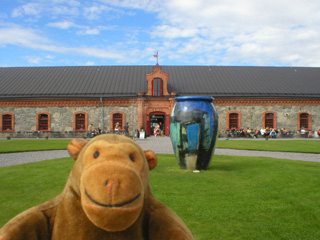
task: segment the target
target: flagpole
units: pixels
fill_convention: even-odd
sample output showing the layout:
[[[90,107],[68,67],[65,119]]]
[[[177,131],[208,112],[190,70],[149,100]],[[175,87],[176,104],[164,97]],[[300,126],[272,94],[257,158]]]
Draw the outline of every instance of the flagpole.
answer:
[[[158,54],[158,50],[157,52],[157,67],[159,64],[158,63],[158,59],[159,55]]]
[[[158,50],[156,55],[152,55],[157,58],[157,62],[156,66],[160,65],[158,63]]]

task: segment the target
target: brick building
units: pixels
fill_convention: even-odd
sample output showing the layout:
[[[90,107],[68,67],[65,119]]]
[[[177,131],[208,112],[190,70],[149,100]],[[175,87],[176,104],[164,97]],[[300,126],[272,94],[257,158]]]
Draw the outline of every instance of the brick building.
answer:
[[[122,129],[128,121],[132,135],[133,130],[144,128],[147,135],[151,134],[154,124],[162,122],[165,134],[169,135],[170,116],[175,96],[195,95],[215,97],[215,104],[219,117],[219,129],[220,135],[224,135],[226,130],[233,128],[239,129],[248,127],[254,129],[269,127],[278,129],[283,128],[293,131],[297,131],[303,128],[307,130],[320,130],[320,68],[286,67],[228,67],[206,66],[92,66],[88,67],[34,67],[0,68],[0,137],[41,137],[45,136],[54,137],[80,137],[85,135],[90,124],[107,132],[112,132],[117,121]]]

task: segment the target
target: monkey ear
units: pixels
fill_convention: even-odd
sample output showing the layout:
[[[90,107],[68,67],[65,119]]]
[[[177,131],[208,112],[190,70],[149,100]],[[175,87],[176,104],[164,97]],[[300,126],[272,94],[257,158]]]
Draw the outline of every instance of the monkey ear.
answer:
[[[79,157],[78,156],[83,148],[88,142],[88,141],[81,139],[73,139],[69,144],[67,149],[68,151],[70,156],[75,160]]]
[[[149,170],[151,170],[156,167],[157,163],[158,159],[157,161],[157,157],[156,155],[153,151],[149,150],[144,150],[144,153],[147,159],[148,164],[149,166]]]

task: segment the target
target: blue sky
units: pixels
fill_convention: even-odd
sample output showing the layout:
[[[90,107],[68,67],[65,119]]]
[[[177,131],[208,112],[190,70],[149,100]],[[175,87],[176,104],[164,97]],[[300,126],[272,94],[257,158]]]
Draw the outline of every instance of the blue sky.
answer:
[[[159,65],[206,65],[229,66],[303,66],[320,67],[320,0],[314,0],[206,0],[63,0],[0,0],[0,67],[33,66],[75,66],[98,65],[153,65],[157,62],[153,55],[159,51]]]

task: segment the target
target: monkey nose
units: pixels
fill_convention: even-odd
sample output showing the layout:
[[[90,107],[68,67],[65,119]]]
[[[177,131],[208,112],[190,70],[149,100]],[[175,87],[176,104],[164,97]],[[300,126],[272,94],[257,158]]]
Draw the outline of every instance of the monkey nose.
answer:
[[[109,179],[105,181],[105,185],[108,186],[110,184],[115,184],[120,185],[120,180],[119,179],[111,180],[109,180]]]
[[[105,184],[107,188],[108,192],[112,192],[112,191],[120,186],[120,180],[118,179],[109,179],[105,181]]]

